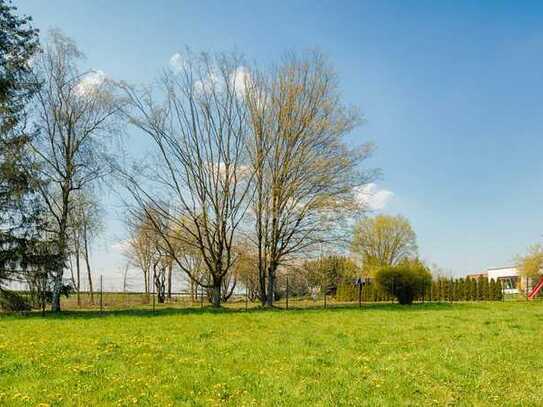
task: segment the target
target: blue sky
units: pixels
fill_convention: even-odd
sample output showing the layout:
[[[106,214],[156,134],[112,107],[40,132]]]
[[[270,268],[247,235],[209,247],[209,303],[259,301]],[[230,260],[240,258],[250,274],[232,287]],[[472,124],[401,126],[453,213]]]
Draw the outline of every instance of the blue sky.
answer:
[[[345,102],[361,107],[367,122],[349,136],[351,142],[374,141],[378,148],[369,165],[383,169],[383,178],[377,182],[378,190],[392,191],[382,212],[405,215],[410,219],[417,234],[421,257],[457,275],[480,271],[486,267],[510,264],[514,256],[531,244],[543,240],[543,37],[543,2],[491,1],[265,1],[185,1],[26,0],[13,2],[21,12],[32,15],[36,26],[45,32],[49,27],[57,27],[76,40],[87,56],[89,66],[103,71],[114,78],[137,82],[150,82],[175,52],[188,46],[195,50],[242,52],[249,59],[265,65],[276,60],[285,52],[318,48],[327,55],[337,70]],[[109,213],[104,241],[97,246],[97,271],[116,275],[123,259],[110,247],[123,233],[122,224],[115,220],[120,214],[113,209]]]

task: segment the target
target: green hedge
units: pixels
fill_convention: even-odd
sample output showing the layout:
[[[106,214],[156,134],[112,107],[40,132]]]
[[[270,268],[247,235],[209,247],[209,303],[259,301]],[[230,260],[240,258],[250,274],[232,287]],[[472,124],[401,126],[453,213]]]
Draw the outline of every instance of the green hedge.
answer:
[[[416,299],[418,301],[495,301],[503,300],[503,294],[501,282],[493,279],[489,280],[487,278],[473,279],[466,278],[452,279],[439,278],[432,281],[432,285],[425,291],[424,296]],[[372,302],[391,301],[393,298],[382,291],[374,284],[370,284],[363,287],[362,292],[362,302]],[[358,301],[359,287],[353,284],[347,283],[338,285],[336,296],[337,302],[354,302]]]
[[[375,284],[370,284],[364,286],[362,290],[362,302],[375,302],[390,301],[394,298],[382,290]],[[359,295],[359,287],[353,284],[346,283],[338,285],[336,295],[336,300],[340,302],[351,302],[358,301]]]

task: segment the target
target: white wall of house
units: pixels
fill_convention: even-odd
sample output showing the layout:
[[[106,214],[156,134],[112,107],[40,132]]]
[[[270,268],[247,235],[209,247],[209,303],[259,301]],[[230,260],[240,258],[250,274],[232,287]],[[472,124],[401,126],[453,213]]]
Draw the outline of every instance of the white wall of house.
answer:
[[[501,267],[497,268],[491,268],[487,269],[488,279],[501,280],[503,288],[504,294],[515,294],[519,293],[519,289],[517,288],[517,284],[519,277],[518,270],[514,267]]]
[[[495,279],[502,277],[518,277],[519,275],[517,269],[514,267],[504,267],[502,268],[491,268],[487,269],[487,274],[489,279]]]

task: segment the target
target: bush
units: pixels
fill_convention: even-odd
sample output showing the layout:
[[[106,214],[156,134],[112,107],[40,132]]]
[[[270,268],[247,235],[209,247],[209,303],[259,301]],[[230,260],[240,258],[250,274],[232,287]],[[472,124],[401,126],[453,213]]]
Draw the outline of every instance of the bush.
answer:
[[[432,276],[428,269],[419,260],[412,260],[410,261],[405,261],[396,266],[392,266],[383,268],[377,272],[375,280],[379,287],[387,293],[397,298],[400,304],[411,304],[416,297],[422,297],[425,291],[432,283]]]
[[[22,312],[31,310],[31,306],[26,299],[22,296],[14,292],[0,289],[0,309],[4,311],[13,312]]]

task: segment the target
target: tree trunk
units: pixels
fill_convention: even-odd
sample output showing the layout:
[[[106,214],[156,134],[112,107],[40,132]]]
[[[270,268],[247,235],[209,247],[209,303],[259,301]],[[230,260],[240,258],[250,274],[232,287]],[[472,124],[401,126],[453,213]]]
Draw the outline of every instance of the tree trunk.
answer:
[[[66,247],[68,227],[69,201],[70,188],[69,183],[65,183],[62,188],[62,212],[58,226],[59,226],[58,235],[58,251],[59,261],[57,265],[57,269],[53,274],[53,280],[52,303],[51,308],[52,312],[61,312],[60,298],[63,282],[63,276],[66,260]]]
[[[168,269],[167,274],[168,272],[167,279],[167,295],[168,299],[171,299],[172,297],[172,279],[173,263],[169,263],[168,265]]]
[[[87,228],[85,224],[84,226],[84,242],[85,260],[87,268],[87,274],[89,287],[90,297],[90,301],[93,306],[94,304],[94,293],[93,289],[92,276],[89,255],[89,248],[88,239]],[[79,272],[78,270],[78,274],[79,276]]]
[[[59,262],[57,268],[53,274],[53,280],[52,301],[51,308],[52,312],[57,313],[61,311],[60,297],[62,289],[63,283],[63,275],[65,266],[66,256],[65,257],[66,249],[66,240],[67,218],[67,214],[61,223],[59,228],[58,249]]]
[[[198,291],[197,293],[198,287],[198,286],[191,278],[190,283],[191,301],[193,302],[197,302],[198,298],[197,299]]]
[[[57,270],[54,274],[53,281],[52,302],[51,307],[51,311],[54,312],[60,312],[61,310],[60,300],[60,296],[62,288],[62,283],[63,273]]]
[[[219,308],[221,305],[221,285],[222,287],[221,280],[217,281],[213,278],[213,285],[211,291],[211,298],[212,306],[215,308]]]
[[[259,293],[259,297],[262,306],[266,306],[267,302],[267,293],[266,295],[267,288],[267,284],[266,278],[267,270],[265,269],[265,265],[262,259],[262,252],[260,246],[259,248],[258,270],[259,276],[258,283]]]
[[[80,287],[80,261],[79,244],[76,244],[76,252],[75,256],[76,264],[76,287],[75,287],[77,291],[77,304],[80,308],[81,304]]]
[[[276,273],[276,269],[277,267],[275,261],[271,261],[269,265],[268,272],[268,284],[267,289],[265,307],[273,307],[273,304],[275,296]]]
[[[151,278],[149,269],[148,271],[147,269],[145,272],[144,270],[144,286],[145,294],[149,294],[150,292],[150,288],[149,279]]]

